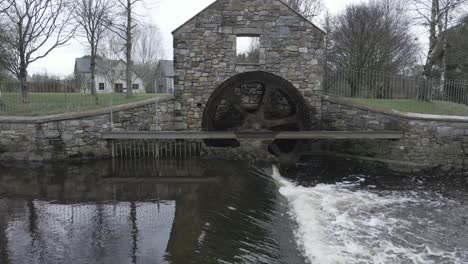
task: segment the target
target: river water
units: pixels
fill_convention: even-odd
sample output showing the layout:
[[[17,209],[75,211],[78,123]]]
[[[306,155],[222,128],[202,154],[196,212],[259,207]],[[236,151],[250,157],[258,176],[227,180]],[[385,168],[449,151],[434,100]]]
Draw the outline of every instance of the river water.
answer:
[[[363,171],[343,161],[319,160],[311,164],[300,166],[299,170],[280,173],[274,165],[265,163],[253,165],[245,162],[231,162],[192,160],[145,160],[131,161],[116,160],[87,163],[50,164],[0,164],[0,263],[87,263],[201,263],[291,263],[296,264],[314,263],[468,263],[468,177],[464,175],[430,177],[397,175]]]

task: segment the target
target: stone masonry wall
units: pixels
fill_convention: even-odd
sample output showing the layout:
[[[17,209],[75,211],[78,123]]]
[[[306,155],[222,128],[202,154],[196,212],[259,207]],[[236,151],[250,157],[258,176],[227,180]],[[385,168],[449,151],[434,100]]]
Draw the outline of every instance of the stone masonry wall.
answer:
[[[279,76],[287,80],[296,87],[305,98],[310,107],[316,110],[316,119],[320,119],[322,89],[323,63],[324,54],[323,45],[324,33],[316,27],[279,0],[218,0],[174,32],[174,59],[176,71],[175,87],[177,100],[183,104],[181,114],[185,123],[182,128],[187,128],[191,130],[200,130],[202,117],[206,103],[216,88],[225,81],[237,74],[252,71],[265,71]],[[260,36],[260,59],[258,64],[247,64],[237,63],[236,44],[237,36]]]
[[[0,160],[25,160],[29,161],[58,160],[72,158],[96,158],[110,156],[107,141],[102,139],[101,133],[111,131],[111,120],[110,109],[71,114],[66,114],[47,117],[30,118],[8,117],[0,117]],[[177,119],[174,115],[174,110],[180,109],[180,104],[176,103],[172,97],[157,98],[157,102],[153,100],[114,107],[113,118],[113,130],[128,131],[162,131],[173,130]]]
[[[385,113],[328,99],[324,99],[323,107],[322,125],[324,130],[353,131],[371,131],[398,130],[404,132],[404,138],[400,140],[364,140],[330,141],[328,145],[329,150],[346,154],[359,155],[381,159],[418,164],[421,169],[439,169],[445,171],[458,171],[468,169],[468,119],[464,120],[445,118],[417,118],[395,113]]]

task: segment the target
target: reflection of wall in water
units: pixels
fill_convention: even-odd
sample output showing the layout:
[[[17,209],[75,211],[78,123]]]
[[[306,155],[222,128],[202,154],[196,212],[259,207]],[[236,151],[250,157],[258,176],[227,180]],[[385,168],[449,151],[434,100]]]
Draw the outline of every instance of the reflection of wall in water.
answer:
[[[195,245],[188,245],[195,241],[185,239],[187,230],[196,237],[202,226],[199,208],[207,204],[207,196],[219,190],[216,182],[206,183],[147,183],[143,181],[133,182],[129,181],[124,184],[113,184],[108,180],[113,178],[111,162],[101,162],[91,164],[43,165],[32,168],[17,166],[2,167],[0,173],[1,195],[10,198],[0,199],[0,261],[3,254],[12,253],[4,257],[14,263],[29,263],[39,260],[44,263],[52,263],[58,261],[62,263],[118,263],[124,261],[128,263],[164,263],[164,257],[169,245],[183,244],[192,249]],[[185,167],[192,170],[191,177],[204,177],[214,173],[204,174],[206,166],[195,161],[188,163],[173,160],[153,162],[153,169],[169,172],[171,168],[179,168],[175,172],[180,172]],[[149,161],[145,168],[149,171],[151,167]],[[148,175],[148,180],[159,177]],[[142,202],[116,202],[118,201],[144,201]],[[135,161],[127,161],[124,167]],[[172,177],[178,177],[172,172]]]
[[[0,195],[7,197],[37,197],[50,200],[94,201],[111,200],[132,200],[157,198],[165,200],[172,200],[177,199],[178,194],[189,191],[200,184],[182,184],[178,181],[171,184],[171,179],[175,180],[187,177],[193,178],[195,183],[216,182],[216,174],[207,162],[192,160],[132,160],[116,159],[112,162],[105,161],[92,163],[60,164],[45,164],[35,167],[24,167],[20,165],[4,166],[0,167]],[[126,177],[127,182],[118,182],[121,177]],[[164,178],[166,184],[161,184],[158,180]],[[203,181],[203,179],[211,179],[211,181]]]

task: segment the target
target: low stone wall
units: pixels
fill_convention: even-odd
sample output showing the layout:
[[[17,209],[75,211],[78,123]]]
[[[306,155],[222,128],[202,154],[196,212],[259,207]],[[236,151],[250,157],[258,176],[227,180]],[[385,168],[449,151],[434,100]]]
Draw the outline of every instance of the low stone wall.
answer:
[[[176,103],[171,95],[154,99],[123,105],[105,109],[76,113],[71,113],[42,117],[0,117],[0,160],[21,160],[32,161],[59,160],[73,158],[87,159],[91,158],[109,157],[108,142],[102,138],[101,134],[110,130],[137,131],[168,131],[177,129],[179,118],[174,115],[180,108],[180,104]]]
[[[408,114],[396,112],[387,112],[351,104],[330,98],[324,98],[322,124],[324,130],[353,131],[371,131],[398,130],[404,132],[404,138],[400,140],[364,140],[330,141],[325,144],[328,151],[374,158],[386,162],[391,169],[408,171],[408,169],[419,170],[439,169],[443,171],[456,171],[468,169],[468,118],[459,117],[423,115]]]

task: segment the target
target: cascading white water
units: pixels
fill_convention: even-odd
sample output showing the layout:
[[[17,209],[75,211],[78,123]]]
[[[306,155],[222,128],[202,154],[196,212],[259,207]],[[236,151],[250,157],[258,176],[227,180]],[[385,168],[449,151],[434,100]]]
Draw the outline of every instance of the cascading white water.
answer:
[[[297,243],[310,263],[328,264],[337,263],[468,263],[468,246],[456,242],[464,240],[462,235],[450,237],[450,225],[456,226],[459,224],[450,222],[450,216],[446,215],[447,207],[457,208],[456,202],[433,194],[403,191],[375,192],[361,189],[359,182],[344,182],[331,185],[321,184],[314,187],[301,187],[288,180],[282,178],[277,168],[273,168],[273,177],[278,182],[281,194],[287,198],[290,208],[290,214],[297,224],[295,232]],[[451,245],[446,241],[451,241]]]

